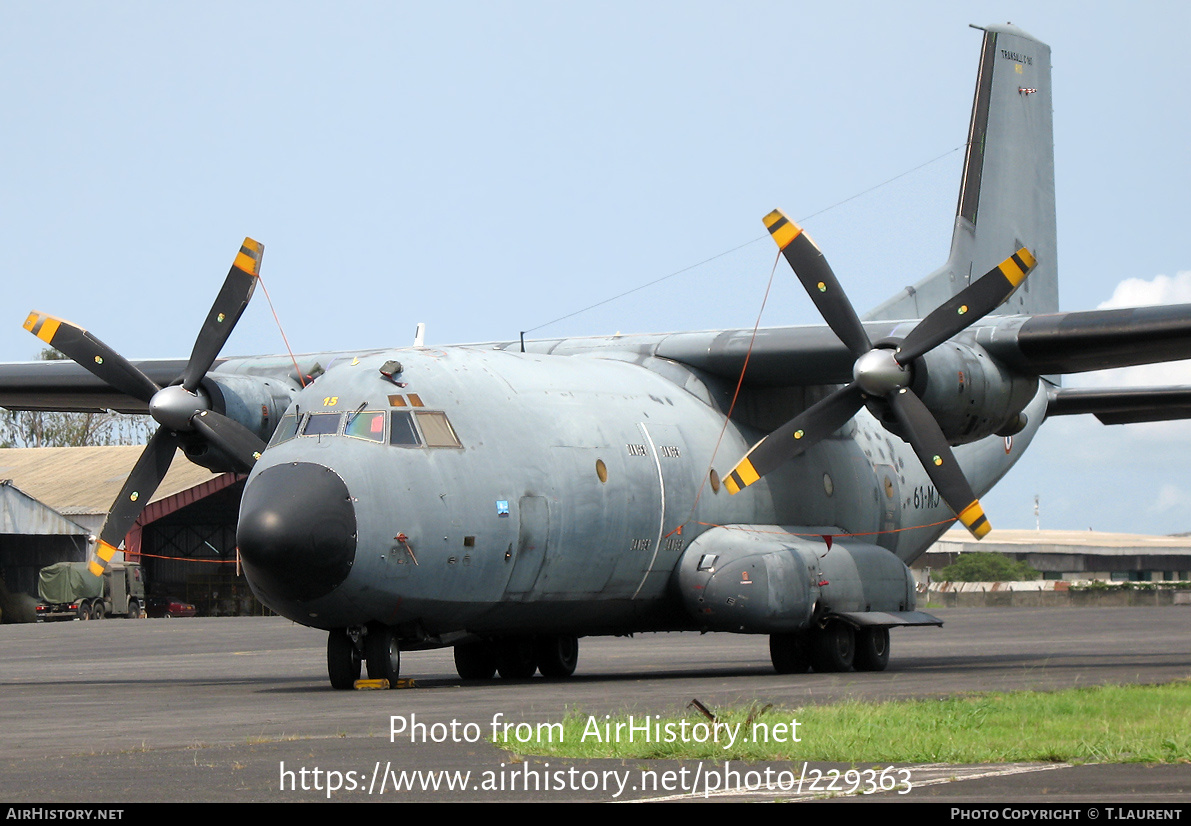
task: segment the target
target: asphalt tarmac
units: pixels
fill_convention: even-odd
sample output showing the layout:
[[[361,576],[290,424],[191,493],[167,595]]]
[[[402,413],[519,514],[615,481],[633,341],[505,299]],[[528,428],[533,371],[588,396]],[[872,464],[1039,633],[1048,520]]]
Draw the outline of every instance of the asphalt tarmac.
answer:
[[[769,662],[766,636],[658,634],[582,640],[578,672],[568,680],[460,682],[449,650],[405,653],[401,671],[416,687],[390,691],[333,691],[325,674],[325,634],[276,618],[121,620],[0,626],[0,803],[113,805],[140,802],[673,801],[805,800],[920,802],[1179,805],[1191,800],[1191,765],[894,766],[898,789],[856,796],[828,780],[853,766],[792,763],[764,765],[687,761],[576,760],[536,757],[521,748],[500,749],[488,742],[493,724],[555,722],[568,713],[677,714],[695,698],[711,708],[756,702],[793,707],[845,698],[939,697],[965,692],[1174,681],[1191,677],[1191,608],[939,609],[943,629],[894,629],[889,670],[879,673],[776,675]],[[424,725],[423,743],[389,735],[394,718]]]

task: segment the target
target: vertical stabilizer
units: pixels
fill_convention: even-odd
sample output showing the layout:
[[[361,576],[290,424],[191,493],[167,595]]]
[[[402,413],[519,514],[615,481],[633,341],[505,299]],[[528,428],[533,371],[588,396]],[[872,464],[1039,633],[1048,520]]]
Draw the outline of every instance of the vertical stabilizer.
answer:
[[[944,267],[890,299],[865,316],[870,319],[898,319],[921,318],[1023,246],[1034,252],[1038,268],[995,314],[1038,314],[1058,311],[1058,301],[1050,47],[1010,24],[984,28],[984,38],[950,255]]]

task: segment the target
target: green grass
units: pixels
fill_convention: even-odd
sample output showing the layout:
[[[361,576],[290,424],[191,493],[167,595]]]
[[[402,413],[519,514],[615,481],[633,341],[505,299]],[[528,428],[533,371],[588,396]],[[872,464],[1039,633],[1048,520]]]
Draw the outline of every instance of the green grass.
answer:
[[[605,739],[605,725],[628,724],[630,716],[572,714],[549,736],[540,732],[526,742],[495,740],[495,744],[517,753],[550,756],[768,761],[807,760],[852,763],[1140,762],[1153,763],[1191,762],[1191,681],[1155,686],[1107,686],[1059,691],[971,695],[944,699],[872,703],[856,701],[788,709],[755,706],[715,710],[718,720],[738,732],[735,743],[727,749],[727,729],[721,729],[718,744],[707,736],[708,719],[692,709],[687,715],[661,718],[649,714],[650,734],[659,730],[665,740],[669,723],[672,742],[647,741],[639,729],[630,739],[627,727]],[[768,743],[749,735],[763,733],[767,725],[771,733]],[[773,737],[774,724],[786,724],[786,730]],[[631,718],[640,727],[644,715],[637,713]]]

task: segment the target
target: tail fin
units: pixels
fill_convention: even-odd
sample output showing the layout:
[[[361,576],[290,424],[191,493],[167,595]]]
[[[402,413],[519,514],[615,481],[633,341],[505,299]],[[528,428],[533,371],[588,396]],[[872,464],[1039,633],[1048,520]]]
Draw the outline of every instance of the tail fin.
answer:
[[[958,206],[949,258],[944,266],[913,287],[909,287],[866,315],[869,320],[922,318],[1021,246],[1030,249],[1037,260],[1037,268],[996,314],[1034,314],[1058,311],[1058,295],[1050,47],[1012,25],[985,27],[982,51]]]

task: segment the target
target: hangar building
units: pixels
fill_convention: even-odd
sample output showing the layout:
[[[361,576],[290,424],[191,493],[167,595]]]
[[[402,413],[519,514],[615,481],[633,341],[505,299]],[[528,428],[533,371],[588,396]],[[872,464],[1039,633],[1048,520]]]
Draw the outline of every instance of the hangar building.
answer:
[[[962,553],[989,552],[1004,554],[1017,561],[1023,561],[1042,573],[1044,579],[1073,581],[1080,580],[1162,582],[1191,580],[1191,536],[1158,536],[1077,531],[1031,530],[994,530],[978,542],[965,530],[950,530],[915,563],[914,568],[929,567],[936,570],[952,563]]]
[[[143,451],[143,446],[0,449],[0,502],[4,507],[0,529],[0,569],[9,592],[36,595],[37,572],[44,566],[59,561],[81,561],[86,558],[87,536],[97,533],[131,469]],[[262,612],[236,568],[235,529],[245,476],[229,473],[215,474],[178,456],[152,499],[125,539],[125,558],[143,564],[150,594],[172,595],[195,604],[201,616]]]

